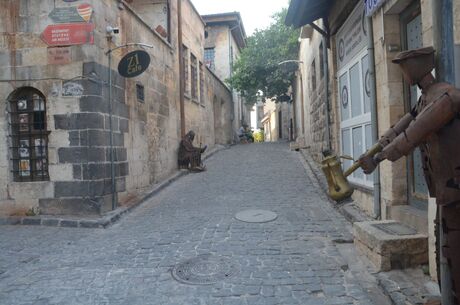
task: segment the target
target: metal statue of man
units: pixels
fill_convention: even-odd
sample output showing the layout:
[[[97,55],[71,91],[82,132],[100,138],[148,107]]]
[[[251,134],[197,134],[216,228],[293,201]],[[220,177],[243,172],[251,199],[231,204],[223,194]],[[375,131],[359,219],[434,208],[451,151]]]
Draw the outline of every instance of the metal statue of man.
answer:
[[[417,84],[421,90],[422,94],[416,106],[397,123],[385,133],[379,141],[384,150],[372,157],[364,156],[360,158],[361,167],[367,175],[374,170],[378,163],[384,160],[394,161],[409,154],[418,146],[421,150],[424,173],[430,195],[436,198],[437,205],[441,208],[441,227],[446,238],[446,242],[442,247],[442,254],[447,260],[452,279],[452,296],[456,305],[460,304],[460,90],[447,83],[437,83],[431,72],[434,67],[434,51],[432,47],[418,49],[402,52],[396,56],[393,62],[399,65],[402,70],[405,80],[412,85]]]
[[[183,169],[187,169],[198,172],[200,171],[204,171],[205,167],[202,163],[201,158],[201,154],[207,149],[207,145],[201,149],[201,142],[200,147],[196,147],[192,144],[195,137],[195,132],[191,130],[183,138],[180,143],[178,155],[178,162],[179,168]]]

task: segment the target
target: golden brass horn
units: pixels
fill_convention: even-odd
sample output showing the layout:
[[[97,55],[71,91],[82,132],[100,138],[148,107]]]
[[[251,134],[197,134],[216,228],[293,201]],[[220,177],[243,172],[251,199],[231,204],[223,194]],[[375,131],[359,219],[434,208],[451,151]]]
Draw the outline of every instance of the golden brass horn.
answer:
[[[343,171],[341,162],[337,156],[330,151],[324,151],[323,154],[324,158],[322,162],[322,169],[326,177],[328,185],[328,193],[331,198],[336,201],[341,201],[351,196],[354,190],[354,189],[349,183],[346,177],[350,175],[359,168],[361,165],[359,161],[355,161],[352,166],[345,171]],[[378,143],[365,152],[365,156],[373,156],[382,150],[382,146]],[[340,158],[348,159],[353,161],[353,158],[348,156],[341,156]]]

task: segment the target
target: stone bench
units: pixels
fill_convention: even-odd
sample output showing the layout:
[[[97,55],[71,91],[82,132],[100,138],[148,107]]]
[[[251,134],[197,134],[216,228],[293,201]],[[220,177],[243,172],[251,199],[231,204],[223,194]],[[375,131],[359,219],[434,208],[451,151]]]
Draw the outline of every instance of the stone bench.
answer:
[[[417,233],[415,230],[393,220],[386,220],[384,221],[372,221],[358,222],[354,223],[354,244],[361,253],[367,256],[376,267],[378,271],[388,271],[394,269],[403,269],[417,266],[428,262],[428,236]]]

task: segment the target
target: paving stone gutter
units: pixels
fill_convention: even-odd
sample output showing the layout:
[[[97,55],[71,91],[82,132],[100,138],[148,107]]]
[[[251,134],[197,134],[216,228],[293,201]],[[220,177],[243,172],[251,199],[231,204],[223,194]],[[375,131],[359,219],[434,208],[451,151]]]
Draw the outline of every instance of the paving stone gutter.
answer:
[[[437,283],[427,280],[427,276],[423,272],[421,267],[417,269],[399,270],[394,270],[387,272],[378,272],[374,274],[381,289],[391,300],[393,305],[412,305],[435,304],[437,303],[429,303],[440,299],[439,289]],[[317,184],[328,198],[333,205],[350,223],[373,220],[373,219],[360,210],[357,204],[351,199],[338,203],[330,199],[327,195],[327,191],[328,187],[327,182],[318,163],[314,161],[307,149],[300,149],[299,152],[305,161],[306,169],[309,175],[316,179]]]
[[[118,221],[121,217],[140,205],[158,193],[163,189],[181,177],[191,173],[186,170],[180,170],[165,180],[152,186],[150,189],[140,194],[140,200],[126,206],[122,206],[99,217],[70,216],[52,215],[22,216],[16,216],[0,217],[0,225],[29,225],[61,227],[76,228],[105,228]],[[203,155],[202,159],[205,160],[209,158],[216,153],[224,149],[228,149],[230,146],[217,145],[216,147]]]

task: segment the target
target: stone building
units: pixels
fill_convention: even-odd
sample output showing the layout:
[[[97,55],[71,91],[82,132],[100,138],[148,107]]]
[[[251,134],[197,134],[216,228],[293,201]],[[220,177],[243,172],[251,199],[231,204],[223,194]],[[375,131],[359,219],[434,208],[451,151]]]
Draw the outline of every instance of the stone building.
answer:
[[[440,65],[450,56],[447,52],[457,50],[460,40],[460,33],[458,29],[460,2],[454,1],[449,11],[444,11],[443,23],[437,18],[441,15],[434,10],[441,4],[436,0],[396,0],[362,1],[354,0],[340,1],[328,0],[317,6],[314,1],[301,1],[292,0],[286,22],[297,27],[302,26],[299,59],[300,63],[295,86],[296,131],[297,141],[310,147],[310,151],[318,163],[322,159],[321,151],[329,147],[339,155],[351,155],[355,160],[416,103],[420,93],[416,86],[411,87],[404,82],[399,67],[390,61],[401,51],[433,45],[438,49],[438,60]],[[360,169],[348,178],[355,189],[352,199],[368,214],[376,218],[396,220],[430,237],[430,248],[434,247],[433,222],[436,208],[435,201],[429,198],[422,171],[419,151],[417,149],[413,154],[396,162],[381,162],[379,174],[366,176]],[[449,15],[453,18],[449,30],[453,40],[446,49],[446,41],[440,43],[435,37],[450,37],[441,35],[437,27],[449,20]],[[351,161],[344,161],[344,168],[351,166]],[[455,78],[445,79],[452,82],[460,79],[459,75]],[[434,277],[434,261],[430,263]],[[447,65],[453,69],[454,65],[451,60]],[[460,62],[456,52],[455,65]],[[442,78],[445,69],[439,69]],[[371,90],[374,82],[376,91]]]
[[[233,73],[232,68],[233,64],[239,56],[240,52],[246,45],[246,35],[240,14],[237,12],[231,12],[201,16],[206,24],[206,31],[207,37],[205,41],[205,63],[218,78],[224,81],[231,77]],[[236,136],[238,130],[244,122],[250,126],[250,107],[246,105],[244,100],[236,90],[232,90],[233,96],[233,115],[232,113],[234,136]]]
[[[290,104],[286,102],[280,102],[278,103],[268,100],[263,104],[264,115],[261,121],[263,127],[265,140],[267,142],[275,142],[281,140],[291,140],[292,136],[291,132],[292,130],[291,126],[292,120],[292,108]]]
[[[0,115],[0,169],[4,174],[0,179],[0,212],[7,215],[23,210],[38,208],[42,214],[101,214],[116,207],[152,185],[165,179],[177,170],[177,152],[182,130],[194,129],[197,133],[197,143],[207,144],[212,148],[215,143],[228,143],[232,141],[231,120],[229,113],[233,104],[231,91],[204,64],[204,23],[189,0],[146,1],[142,0],[97,0],[87,4],[82,1],[64,1],[60,0],[26,1],[0,0],[0,91],[4,99],[3,110]],[[178,24],[182,24],[186,64],[180,73]],[[181,75],[187,80],[183,114],[185,120],[181,120],[181,102],[179,86]],[[135,73],[147,67],[146,57],[151,59],[146,71],[135,77],[122,77],[118,72]],[[144,50],[125,58],[125,67],[117,67],[124,56],[135,50]],[[130,45],[137,42],[144,45]],[[109,52],[111,61],[109,70]]]

